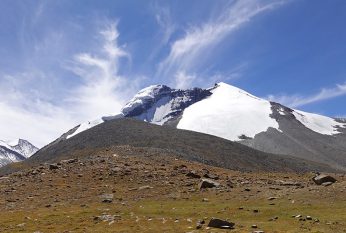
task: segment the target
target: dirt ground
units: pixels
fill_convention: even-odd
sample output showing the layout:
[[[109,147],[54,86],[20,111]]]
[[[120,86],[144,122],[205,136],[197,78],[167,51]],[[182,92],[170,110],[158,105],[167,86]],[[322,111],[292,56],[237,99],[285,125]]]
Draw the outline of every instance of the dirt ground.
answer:
[[[312,182],[312,173],[303,174],[289,173],[241,172],[218,168],[166,156],[125,156],[105,152],[79,159],[62,161],[57,164],[43,164],[38,167],[28,169],[0,178],[0,232],[170,232],[321,232],[346,232],[346,177],[342,174],[331,174],[338,182],[326,187],[317,185]],[[211,218],[218,218],[235,223],[234,229],[224,230],[207,227]],[[200,189],[199,184],[204,177],[218,183],[217,187]]]

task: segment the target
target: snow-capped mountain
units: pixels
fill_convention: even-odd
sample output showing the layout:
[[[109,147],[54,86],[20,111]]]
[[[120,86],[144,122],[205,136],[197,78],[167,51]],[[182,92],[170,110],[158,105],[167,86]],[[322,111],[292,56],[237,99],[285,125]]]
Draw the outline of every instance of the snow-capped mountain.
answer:
[[[162,125],[174,119],[182,113],[184,109],[193,104],[211,95],[210,90],[205,90],[198,88],[187,90],[180,90],[172,89],[164,85],[153,85],[142,90],[137,94],[135,95],[133,99],[128,102],[122,110],[121,114],[126,117],[134,117],[138,119],[160,125]]]
[[[4,141],[0,140],[0,167],[13,162],[16,162],[24,160],[32,155],[37,151],[38,151],[38,148],[33,145],[29,142],[25,140],[21,139],[16,139],[18,140],[10,141]]]
[[[169,125],[181,129],[190,130],[213,135],[241,143],[262,151],[278,154],[286,154],[314,161],[326,163],[335,167],[346,169],[346,122],[342,120],[305,112],[289,108],[278,103],[259,98],[243,90],[225,83],[217,83],[214,87],[207,89],[196,88],[187,90],[179,90],[170,88],[164,85],[154,85],[141,90],[124,107],[118,115],[111,117],[104,117],[95,121],[82,124],[64,136],[69,138],[87,129],[110,119],[125,117],[130,117],[160,125]]]

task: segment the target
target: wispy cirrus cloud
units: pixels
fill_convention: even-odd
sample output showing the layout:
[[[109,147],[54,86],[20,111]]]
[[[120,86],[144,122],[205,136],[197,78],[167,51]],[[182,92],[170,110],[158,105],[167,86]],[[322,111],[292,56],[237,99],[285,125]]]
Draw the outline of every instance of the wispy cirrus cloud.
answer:
[[[196,75],[189,75],[183,72],[184,71],[179,71],[181,72],[176,73],[173,85],[174,86],[179,89],[185,89],[189,87],[191,87],[191,85],[194,81],[196,79]]]
[[[99,37],[101,50],[98,54],[88,53],[80,53],[75,55],[67,68],[75,74],[75,78],[79,77],[75,85],[64,91],[59,101],[51,97],[62,89],[43,91],[43,87],[46,83],[52,85],[52,80],[48,74],[42,71],[36,72],[34,68],[28,71],[9,75],[2,75],[0,81],[0,105],[1,139],[12,139],[17,137],[20,131],[20,137],[28,139],[38,146],[42,146],[53,140],[72,127],[82,122],[96,118],[104,115],[117,113],[126,101],[137,89],[137,84],[136,80],[121,76],[119,73],[121,60],[130,56],[118,42],[119,35],[116,23],[107,23],[99,33]]]
[[[198,26],[193,26],[187,29],[183,37],[173,42],[169,54],[159,65],[157,73],[157,76],[160,76],[180,78],[178,74],[182,72],[187,74],[195,71],[196,67],[203,65],[205,55],[227,37],[236,31],[236,30],[252,20],[256,16],[264,12],[271,10],[284,3],[286,1],[265,1],[243,0],[241,1],[236,1],[225,9],[220,15],[219,17],[212,19],[206,23]],[[207,59],[212,59],[209,55]]]
[[[163,44],[167,44],[169,41],[172,35],[175,31],[177,27],[177,26],[174,22],[171,15],[170,9],[167,7],[155,5],[154,8],[155,13],[155,17],[156,21],[160,28],[161,34],[161,43]]]
[[[87,53],[83,53],[75,55],[73,65],[70,69],[81,78],[83,84],[71,91],[71,96],[66,101],[76,106],[75,111],[78,115],[84,114],[84,119],[91,119],[99,117],[106,114],[113,114],[122,107],[124,103],[129,97],[127,92],[132,88],[136,88],[133,84],[136,84],[135,80],[131,80],[119,74],[120,65],[120,60],[130,56],[118,43],[117,41],[119,34],[116,28],[116,23],[112,23],[106,26],[106,29],[100,32],[103,41],[102,50],[100,55],[95,55]]]
[[[326,100],[341,96],[346,95],[346,83],[342,84],[338,84],[334,87],[330,88],[324,88],[319,91],[319,92],[312,95],[306,96],[296,94],[294,95],[268,95],[267,98],[268,100],[278,102],[282,104],[286,105],[290,107],[299,107]]]

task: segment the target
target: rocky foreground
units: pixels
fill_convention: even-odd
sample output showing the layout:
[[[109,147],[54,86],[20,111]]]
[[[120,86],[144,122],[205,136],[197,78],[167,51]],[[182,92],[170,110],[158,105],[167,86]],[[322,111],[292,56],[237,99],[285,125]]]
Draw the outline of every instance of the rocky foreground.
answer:
[[[168,156],[151,155],[144,149],[125,146],[117,148],[116,153],[108,149],[83,158],[63,160],[53,164],[42,164],[37,167],[26,169],[0,178],[0,232],[151,232],[346,232],[346,177],[342,174],[329,174],[337,180],[317,183],[312,180],[313,174],[279,173],[248,173],[213,167]]]

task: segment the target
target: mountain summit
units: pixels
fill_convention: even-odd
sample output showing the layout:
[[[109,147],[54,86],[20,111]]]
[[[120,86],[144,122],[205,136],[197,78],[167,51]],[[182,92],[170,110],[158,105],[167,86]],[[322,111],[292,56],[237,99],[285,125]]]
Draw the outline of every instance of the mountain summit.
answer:
[[[167,125],[181,129],[189,130],[204,133],[239,142],[243,144],[268,153],[292,155],[297,157],[327,164],[340,169],[346,169],[346,122],[342,120],[296,110],[277,103],[262,99],[236,87],[221,82],[208,89],[195,88],[186,90],[174,89],[164,85],[155,85],[145,88],[137,93],[123,108],[120,114],[110,117],[106,117],[90,122],[82,124],[65,134],[64,138],[69,138],[85,130],[110,119],[128,117],[160,125]]]
[[[16,162],[24,160],[34,154],[38,149],[38,148],[33,145],[29,142],[25,140],[21,139],[16,139],[18,140],[8,141],[4,141],[0,140],[0,167],[5,165],[9,163]]]

